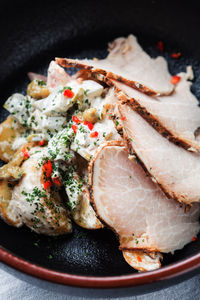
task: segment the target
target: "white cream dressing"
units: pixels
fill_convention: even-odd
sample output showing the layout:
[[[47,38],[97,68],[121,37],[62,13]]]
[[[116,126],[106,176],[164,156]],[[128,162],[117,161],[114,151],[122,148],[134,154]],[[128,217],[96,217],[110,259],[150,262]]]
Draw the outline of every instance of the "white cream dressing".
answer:
[[[21,224],[24,223],[35,231],[39,233],[54,235],[57,228],[52,229],[52,223],[55,227],[55,217],[52,212],[43,202],[43,198],[35,196],[32,201],[27,200],[33,192],[34,189],[36,189],[40,192],[44,193],[49,200],[51,196],[51,191],[44,191],[43,186],[41,180],[42,172],[41,167],[38,167],[38,163],[40,159],[41,155],[46,155],[47,149],[39,147],[35,147],[30,150],[30,159],[24,162],[22,167],[25,174],[20,184],[16,185],[13,191],[12,198],[9,205],[9,213],[11,214],[11,218],[21,218]],[[71,230],[71,225],[66,215],[66,232]],[[65,213],[64,207],[59,205],[53,204],[59,208],[60,213]],[[57,195],[58,199],[59,197],[58,193]],[[39,210],[42,209],[42,211]]]
[[[33,109],[33,104],[35,101],[34,99],[29,96],[25,96],[21,94],[17,93],[16,93],[9,97],[8,100],[5,102],[4,107],[4,108],[8,110],[12,116],[13,115],[19,122],[19,123],[25,126],[27,126],[27,123],[31,113],[32,113]]]
[[[90,130],[87,125],[80,124],[78,125],[78,129],[74,140],[71,146],[71,149],[78,153],[87,160],[90,160],[99,146],[109,140],[117,140],[121,139],[115,128],[112,120],[105,118],[105,119],[98,122],[94,124],[94,126],[93,130]],[[95,132],[99,134],[95,137],[91,137],[91,135]]]
[[[12,144],[12,149],[15,150],[16,150],[23,145],[27,143],[27,139],[24,137],[19,137],[21,136],[15,138],[13,143]]]
[[[52,161],[55,167],[51,174],[51,178],[59,178],[65,187],[71,209],[74,207],[74,217],[81,218],[86,227],[91,228],[96,228],[99,223],[89,201],[89,192],[83,195],[82,184],[74,178],[71,183],[68,176],[68,181],[62,182],[62,170],[70,176],[70,172],[74,176],[76,159],[75,152],[76,152],[89,161],[98,147],[107,140],[120,138],[115,128],[112,120],[105,116],[105,106],[109,101],[109,97],[102,97],[103,86],[92,80],[86,80],[82,81],[74,80],[69,80],[60,69],[53,65],[57,71],[61,72],[62,78],[57,77],[58,74],[51,73],[52,79],[50,86],[50,95],[46,98],[40,100],[36,100],[28,96],[27,97],[20,94],[13,94],[6,102],[4,106],[13,116],[18,122],[13,123],[13,128],[17,129],[19,123],[29,132],[17,135],[12,145],[12,149],[16,150],[27,142],[27,136],[29,142],[47,140],[49,145],[46,147],[35,147],[30,150],[30,159],[24,162],[23,166],[25,174],[20,183],[13,191],[12,200],[9,207],[10,217],[18,218],[20,226],[24,221],[28,225],[29,221],[33,215],[34,204],[32,205],[25,200],[26,196],[20,194],[25,188],[27,193],[31,193],[34,187],[42,188],[41,180],[41,169],[36,166],[41,163],[44,157]],[[81,124],[74,123],[68,115],[68,111],[73,109],[74,103],[79,108],[74,113],[74,115],[89,108],[95,108],[98,115],[98,120],[92,129],[82,121]],[[37,223],[39,227],[38,232],[48,234],[51,223],[45,221]],[[81,216],[78,210],[78,204],[84,199],[85,207],[84,211]],[[70,89],[73,93],[73,97],[69,98],[64,95],[65,89]],[[87,184],[80,178],[84,184],[87,192]],[[4,140],[5,148],[8,143]],[[77,127],[76,133],[73,126]],[[73,165],[71,170],[70,165]]]

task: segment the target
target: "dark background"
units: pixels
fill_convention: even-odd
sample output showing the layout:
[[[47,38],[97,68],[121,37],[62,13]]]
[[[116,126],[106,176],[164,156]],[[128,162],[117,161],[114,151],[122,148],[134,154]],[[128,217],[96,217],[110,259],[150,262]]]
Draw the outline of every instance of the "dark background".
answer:
[[[116,37],[133,33],[138,37],[139,41],[148,53],[155,57],[159,54],[156,45],[159,40],[164,41],[165,49],[163,54],[168,60],[170,70],[172,74],[185,70],[185,65],[192,64],[195,72],[195,79],[192,90],[200,100],[200,40],[199,36],[200,22],[198,1],[103,1],[92,1],[1,1],[0,8],[0,67],[1,105],[12,92],[24,92],[28,81],[26,73],[29,71],[45,73],[49,62],[57,56],[80,57],[97,57],[101,58],[105,56],[107,42]],[[58,238],[50,238],[36,235],[26,228],[19,229],[13,228],[0,221],[0,245],[17,255],[37,264],[58,270],[76,274],[101,275],[111,275],[129,274],[135,271],[124,262],[121,253],[117,248],[118,243],[113,233],[107,230],[102,230],[93,232],[80,229],[74,225],[75,230],[72,235]],[[164,255],[164,265],[175,262],[199,252],[200,241],[187,246],[182,250],[176,252],[174,256],[170,255]],[[182,55],[179,60],[171,60],[171,52],[181,51]],[[2,108],[0,117],[2,121],[5,117],[6,113]]]

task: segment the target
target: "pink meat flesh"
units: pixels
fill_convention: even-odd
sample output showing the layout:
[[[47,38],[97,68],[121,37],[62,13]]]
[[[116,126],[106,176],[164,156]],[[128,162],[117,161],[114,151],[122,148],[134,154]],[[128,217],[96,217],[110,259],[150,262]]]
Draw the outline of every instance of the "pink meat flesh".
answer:
[[[51,62],[48,69],[47,84],[48,87],[53,88],[54,88],[60,85],[64,86],[65,85],[71,81],[71,79],[70,75],[66,73],[64,69],[62,67],[58,66],[55,61],[51,61]]]
[[[29,72],[27,74],[30,80],[33,81],[35,78],[37,80],[46,82],[47,81],[47,77],[43,75],[37,73]]]
[[[200,202],[200,158],[199,154],[190,152],[172,143],[162,136],[128,105],[119,105],[120,115],[126,118],[121,121],[124,128],[124,138],[128,143],[130,151],[135,153],[153,178],[170,197],[184,203],[190,204],[194,202]]]
[[[133,109],[141,114],[147,121],[153,125],[155,129],[172,140],[182,145],[183,147],[192,151],[200,151],[200,145],[195,136],[195,132],[200,125],[200,109],[198,106],[198,101],[194,95],[190,92],[191,83],[183,77],[179,84],[178,84],[174,93],[169,96],[157,97],[157,98],[148,96],[122,83],[112,80],[112,83],[118,91],[124,92],[120,96],[120,98],[132,105]]]
[[[104,59],[100,60],[82,59],[84,60],[57,58],[56,62],[64,67],[76,67],[90,70],[91,72],[104,74],[109,78],[119,80],[127,84],[148,94],[169,94],[173,91],[174,87],[170,82],[171,76],[168,70],[167,63],[163,57],[151,58],[141,47],[138,43],[136,37],[130,34],[127,38],[119,38],[113,41],[109,46],[110,54]]]
[[[199,229],[199,224],[198,220],[199,216],[200,208],[199,204],[195,204],[186,214],[185,210],[185,206],[167,198],[157,185],[147,176],[141,166],[136,162],[132,162],[128,157],[127,151],[121,146],[116,146],[112,145],[104,145],[95,156],[92,163],[92,171],[91,180],[93,191],[93,200],[99,217],[119,235],[121,249],[146,249],[150,251],[171,252],[181,248],[186,244],[192,241],[192,237],[198,233]]]

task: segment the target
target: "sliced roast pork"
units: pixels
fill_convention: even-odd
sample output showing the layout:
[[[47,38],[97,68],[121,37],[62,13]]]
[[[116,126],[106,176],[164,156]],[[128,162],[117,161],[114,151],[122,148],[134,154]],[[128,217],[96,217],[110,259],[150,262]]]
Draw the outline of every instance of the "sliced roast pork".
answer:
[[[76,67],[86,69],[95,74],[99,73],[107,76],[106,77],[115,79],[135,88],[145,93],[153,95],[158,94],[170,94],[173,90],[173,86],[170,82],[171,76],[168,70],[167,63],[163,57],[151,58],[141,47],[138,43],[136,37],[130,34],[127,38],[119,38],[113,41],[109,46],[110,53],[105,59],[99,60],[82,59],[84,60],[73,59],[57,58],[56,62],[64,67]]]
[[[197,235],[199,228],[199,224],[198,220],[200,211],[200,206],[196,203],[187,213],[184,205],[167,198],[160,188],[147,176],[139,163],[131,161],[125,148],[117,142],[108,142],[99,149],[90,164],[90,183],[92,187],[93,203],[99,217],[111,228],[119,235],[120,247],[121,250],[140,250],[152,253],[152,259],[145,258],[146,264],[153,264],[154,268],[159,266],[159,259],[160,255],[155,254],[161,252],[168,253],[180,249],[186,244],[192,241],[192,238]],[[130,252],[124,251],[124,256],[129,263],[137,267],[138,261],[134,263],[135,252]]]
[[[190,92],[191,82],[186,79],[186,74],[182,72],[182,79],[178,84],[173,94],[169,96],[157,97],[150,97],[122,83],[112,80],[111,80],[116,89],[122,93],[117,93],[123,102],[127,102],[131,107],[147,120],[154,128],[164,136],[168,138],[172,141],[183,146],[185,148],[192,151],[200,151],[200,143],[196,139],[195,134],[200,125],[200,109],[198,106],[198,101],[194,95]]]
[[[66,73],[64,69],[58,66],[55,61],[51,61],[51,62],[48,69],[47,82],[47,86],[50,88],[54,88],[61,85],[63,86],[70,82],[72,79],[69,74]]]
[[[195,202],[200,202],[200,154],[190,152],[172,143],[162,136],[137,113],[132,108],[132,107],[126,104],[120,104],[118,108],[122,117],[121,120],[124,130],[124,139],[128,146],[130,152],[135,153],[145,168],[152,177],[161,187],[168,196],[181,202],[188,204]]]

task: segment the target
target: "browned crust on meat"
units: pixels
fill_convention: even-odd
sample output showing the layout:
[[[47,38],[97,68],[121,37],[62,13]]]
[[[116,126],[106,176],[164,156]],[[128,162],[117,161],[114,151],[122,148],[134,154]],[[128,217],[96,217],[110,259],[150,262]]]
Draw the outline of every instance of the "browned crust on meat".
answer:
[[[156,252],[160,252],[157,248],[153,247],[146,247],[148,248],[138,247],[139,248],[132,247],[128,248],[128,247],[119,246],[119,250],[124,251],[143,251],[147,253]]]
[[[93,185],[93,184],[94,164],[101,152],[105,147],[113,146],[117,146],[124,147],[124,143],[123,145],[121,141],[109,141],[99,147],[98,148],[94,155],[89,164],[88,171],[89,169],[89,180],[91,196],[90,198],[90,202],[95,212],[102,223],[107,227],[113,231],[116,235],[119,240],[119,236],[115,229],[106,223],[106,222],[101,216],[96,206],[94,198]],[[150,248],[136,248],[134,247],[128,248],[120,246],[119,245],[119,250],[140,250],[148,252],[150,252],[154,251],[158,252],[160,251],[156,248],[148,247]]]
[[[105,226],[109,228],[118,236],[118,235],[114,228],[113,228],[105,222],[105,221],[101,216],[99,213],[95,203],[94,197],[93,186],[93,180],[94,168],[94,164],[99,155],[104,148],[110,146],[119,146],[123,147],[124,145],[120,142],[122,141],[109,141],[104,144],[98,147],[89,164],[88,169],[89,180],[90,190],[90,202],[98,218]]]
[[[184,195],[177,195],[176,193],[170,192],[164,187],[163,188],[163,184],[157,180],[156,179],[154,176],[148,169],[145,165],[142,160],[139,156],[135,151],[132,144],[130,139],[124,127],[123,129],[123,133],[122,137],[123,137],[124,144],[130,154],[135,156],[138,161],[147,175],[151,177],[153,180],[153,181],[157,183],[161,189],[169,199],[172,199],[177,201],[183,204],[187,204],[191,207],[191,203],[187,202],[187,200],[182,196]],[[120,109],[120,104],[119,107],[119,111],[121,114]],[[117,130],[117,127],[116,128]]]
[[[151,96],[160,95],[160,93],[153,90],[135,81],[131,80],[129,80],[123,77],[118,75],[111,72],[106,71],[102,69],[96,68],[92,66],[89,66],[72,59],[62,58],[55,58],[56,63],[63,67],[68,68],[73,67],[77,68],[84,69],[93,73],[101,74],[105,76],[109,79],[113,79],[122,82],[127,85],[140,91],[141,92]]]
[[[171,131],[167,129],[161,121],[148,111],[145,107],[141,106],[137,99],[126,96],[124,92],[117,88],[113,81],[108,81],[107,79],[107,83],[112,86],[115,87],[116,92],[115,94],[122,104],[126,104],[130,106],[133,110],[140,114],[149,124],[163,136],[178,146],[182,146],[183,148],[192,152],[199,152],[200,150],[200,146],[198,143],[191,140],[185,139],[180,137],[176,135]]]

